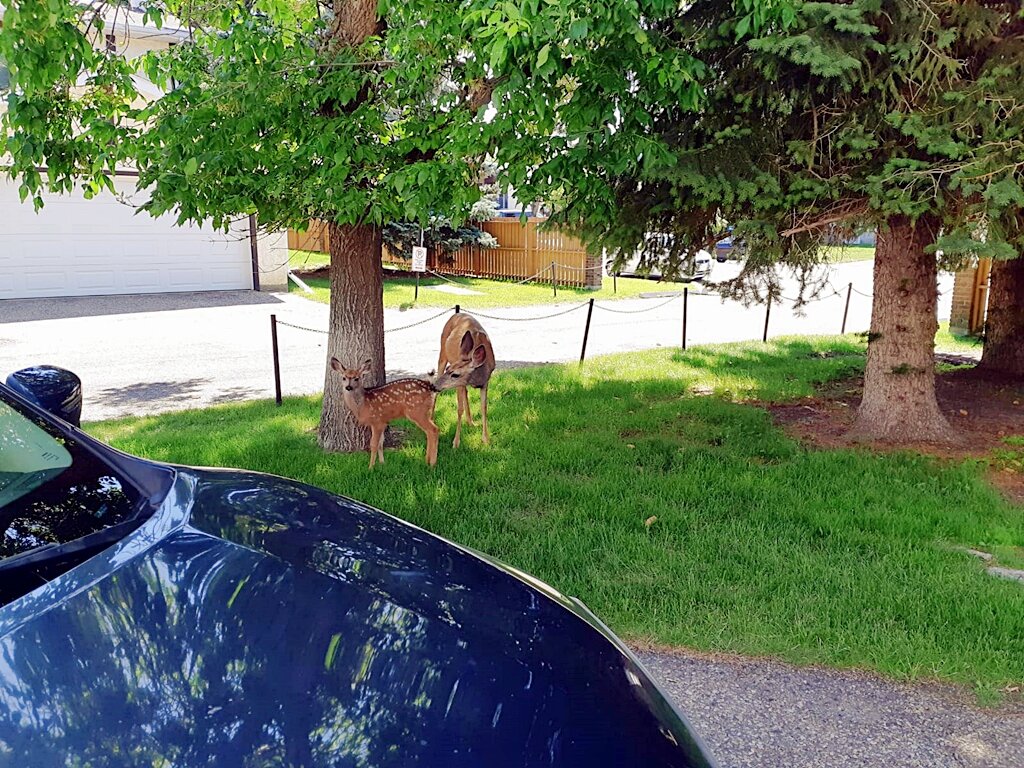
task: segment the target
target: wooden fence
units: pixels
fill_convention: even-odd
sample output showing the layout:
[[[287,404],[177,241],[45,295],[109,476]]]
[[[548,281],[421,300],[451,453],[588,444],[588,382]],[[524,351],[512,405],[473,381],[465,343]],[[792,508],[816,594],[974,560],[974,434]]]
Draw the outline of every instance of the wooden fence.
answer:
[[[504,218],[483,222],[480,226],[497,240],[499,245],[494,248],[467,246],[449,254],[429,253],[428,267],[441,274],[459,275],[541,282],[550,282],[554,278],[559,285],[581,287],[589,285],[600,287],[600,259],[588,256],[586,249],[576,237],[554,230],[539,229],[540,221],[531,219],[524,225],[518,219]],[[311,222],[310,229],[303,233],[289,230],[289,249],[329,251],[329,244],[326,226],[319,222]],[[385,248],[383,261],[389,264],[406,265],[408,261],[395,256]]]
[[[329,253],[329,240],[327,224],[321,221],[312,220],[307,231],[302,232],[288,229],[288,250],[302,250]]]

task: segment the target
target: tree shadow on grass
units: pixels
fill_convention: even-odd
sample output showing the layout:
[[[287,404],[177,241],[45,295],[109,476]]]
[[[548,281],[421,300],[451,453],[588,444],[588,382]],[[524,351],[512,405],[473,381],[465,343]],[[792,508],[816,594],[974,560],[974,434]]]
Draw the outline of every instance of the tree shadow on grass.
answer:
[[[763,409],[734,400],[774,399],[789,391],[812,391],[815,382],[845,375],[863,363],[857,342],[782,339],[765,346],[752,344],[596,358],[585,365],[546,366],[499,373],[492,381],[490,446],[481,445],[479,427],[464,429],[461,449],[451,449],[455,400],[440,400],[436,419],[442,432],[438,467],[423,463],[423,436],[414,429],[403,449],[387,452],[387,463],[369,471],[365,454],[347,456],[322,454],[309,431],[319,417],[319,398],[290,398],[281,409],[254,403],[101,426],[125,450],[192,464],[238,465],[292,477],[351,496],[453,540],[499,557],[582,599],[619,633],[669,644],[779,656],[789,660],[871,668],[897,677],[936,676],[994,689],[1024,677],[1024,640],[1016,618],[1024,614],[1024,589],[986,576],[979,564],[956,548],[981,542],[1024,547],[1024,518],[995,494],[971,465],[945,465],[914,454],[878,455],[858,450],[808,451],[785,436]],[[695,396],[691,388],[706,385],[732,394]]]

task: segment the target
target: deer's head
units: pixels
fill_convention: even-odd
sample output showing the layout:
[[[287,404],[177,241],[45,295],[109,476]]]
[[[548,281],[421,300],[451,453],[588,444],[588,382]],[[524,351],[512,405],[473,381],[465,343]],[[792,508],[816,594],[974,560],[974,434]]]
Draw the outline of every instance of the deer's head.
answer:
[[[368,358],[359,368],[348,368],[341,363],[337,358],[332,357],[330,362],[331,368],[341,374],[343,388],[345,392],[355,392],[363,390],[362,377],[369,374],[371,370],[371,362]]]
[[[453,362],[449,362],[444,371],[440,372],[434,383],[434,388],[439,391],[465,386],[468,378],[471,373],[485,363],[487,356],[487,350],[483,344],[474,347],[474,340],[471,332],[467,330],[461,341],[460,348],[460,358]]]

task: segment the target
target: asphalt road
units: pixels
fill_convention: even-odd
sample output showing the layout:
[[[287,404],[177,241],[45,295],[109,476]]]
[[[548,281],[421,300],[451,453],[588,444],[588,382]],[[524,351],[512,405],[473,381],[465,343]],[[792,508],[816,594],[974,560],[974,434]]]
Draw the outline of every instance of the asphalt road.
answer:
[[[273,396],[270,314],[289,324],[326,331],[328,308],[294,293],[271,295],[237,290],[233,292],[36,300],[0,300],[0,376],[29,365],[48,363],[72,369],[82,377],[85,394],[84,420],[95,420]],[[578,303],[499,309],[478,313],[493,340],[500,367],[579,359],[586,309]],[[682,299],[650,298],[596,303],[586,355],[680,345],[682,332]],[[385,312],[386,341],[388,375],[422,375],[434,368],[444,316],[429,320],[438,309]],[[690,293],[687,336],[688,345],[761,338],[766,308],[721,301],[718,296]],[[326,334],[281,325],[279,333],[283,393],[312,394],[324,389]],[[768,335],[839,332],[846,296],[832,296],[807,305],[803,314],[795,313],[788,302],[772,307]],[[869,320],[871,279],[871,261],[834,266],[830,281],[840,287],[852,282],[857,290],[850,303],[847,331],[866,330]],[[941,287],[947,290],[952,278],[944,275]],[[948,313],[948,294],[940,305]],[[795,295],[795,285],[788,284],[788,295]]]
[[[1014,711],[987,712],[974,706],[963,691],[941,685],[900,685],[863,674],[812,668],[797,668],[774,661],[750,659],[724,659],[640,651],[641,662],[683,710],[722,768],[1021,768],[1024,764],[1024,706]]]

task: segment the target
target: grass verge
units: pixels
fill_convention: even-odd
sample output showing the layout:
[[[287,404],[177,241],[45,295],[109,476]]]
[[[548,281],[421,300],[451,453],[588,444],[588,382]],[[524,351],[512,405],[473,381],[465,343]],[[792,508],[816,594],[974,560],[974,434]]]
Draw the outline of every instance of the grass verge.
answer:
[[[624,637],[700,649],[775,656],[789,661],[871,669],[900,679],[937,678],[964,683],[993,699],[1004,685],[1024,682],[1024,587],[984,575],[981,563],[957,549],[982,543],[1006,549],[1024,546],[1024,515],[987,486],[977,463],[945,464],[917,455],[807,450],[789,439],[752,400],[780,401],[810,396],[818,384],[861,372],[864,344],[849,337],[819,337],[695,348],[683,353],[663,350],[595,358],[585,365],[548,366],[498,373],[492,384],[492,447],[481,447],[478,428],[470,430],[461,450],[450,449],[455,398],[442,395],[437,409],[443,444],[436,469],[423,463],[424,438],[412,427],[405,447],[387,453],[387,464],[368,471],[366,455],[324,455],[315,444],[319,398],[288,398],[281,409],[263,401],[86,425],[90,432],[126,451],[166,461],[243,467],[288,476],[352,496],[457,541],[490,553],[582,599]]]
[[[462,277],[450,278],[451,282],[434,277],[421,277],[418,299],[414,301],[416,279],[403,277],[384,279],[384,304],[386,308],[401,309],[413,307],[444,308],[459,304],[468,309],[479,309],[546,304],[561,302],[579,302],[592,298],[602,300],[636,298],[645,293],[682,292],[684,285],[679,283],[664,283],[636,278],[604,278],[602,290],[559,287],[555,296],[550,285],[536,284],[521,285],[510,282]],[[329,303],[330,291],[328,278],[309,278],[305,280],[313,290],[312,298],[323,303]],[[475,292],[470,294],[449,292],[452,287]]]
[[[935,344],[936,351],[956,353],[971,353],[980,354],[983,347],[983,340],[979,337],[951,333],[949,326],[949,321],[939,323],[939,329],[936,335]]]

